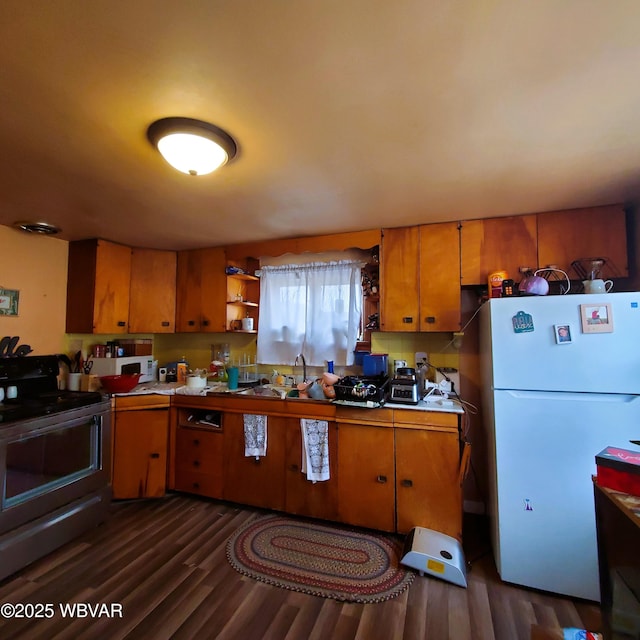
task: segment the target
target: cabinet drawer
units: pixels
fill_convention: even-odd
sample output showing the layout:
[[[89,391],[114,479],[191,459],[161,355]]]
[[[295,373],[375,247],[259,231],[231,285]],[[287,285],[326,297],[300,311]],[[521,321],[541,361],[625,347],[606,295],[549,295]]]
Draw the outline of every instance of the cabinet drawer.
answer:
[[[176,435],[175,463],[176,469],[181,469],[209,473],[218,472],[222,464],[222,433],[211,432],[194,429],[178,429]]]
[[[222,494],[222,473],[205,473],[180,469],[176,470],[175,483],[175,490],[201,495],[214,498],[221,498]]]

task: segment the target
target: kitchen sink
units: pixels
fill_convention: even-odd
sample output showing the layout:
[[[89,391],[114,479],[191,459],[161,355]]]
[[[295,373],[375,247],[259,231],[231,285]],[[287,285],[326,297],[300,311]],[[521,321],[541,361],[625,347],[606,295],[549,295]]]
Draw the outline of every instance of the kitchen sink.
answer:
[[[237,395],[261,397],[264,398],[282,398],[286,395],[287,391],[284,387],[280,388],[273,387],[266,385],[260,385],[262,386],[251,387],[238,392]]]
[[[268,384],[249,388],[238,392],[237,395],[250,396],[265,398],[274,398],[290,400],[314,400],[311,398],[298,398],[298,390],[295,388]],[[320,402],[325,401],[329,403],[330,399],[326,398],[321,400],[315,400]]]

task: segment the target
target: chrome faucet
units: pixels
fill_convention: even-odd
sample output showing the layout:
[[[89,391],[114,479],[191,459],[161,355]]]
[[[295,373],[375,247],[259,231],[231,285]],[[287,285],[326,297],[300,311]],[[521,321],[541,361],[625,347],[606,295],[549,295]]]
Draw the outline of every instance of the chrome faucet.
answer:
[[[303,354],[301,353],[296,356],[294,366],[298,366],[298,359],[302,359],[303,373],[303,382],[307,382],[307,376],[306,361]]]

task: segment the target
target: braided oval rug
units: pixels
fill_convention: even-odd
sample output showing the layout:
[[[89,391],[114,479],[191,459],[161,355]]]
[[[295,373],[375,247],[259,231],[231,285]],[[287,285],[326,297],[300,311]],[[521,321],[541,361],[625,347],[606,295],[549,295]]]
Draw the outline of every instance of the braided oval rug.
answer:
[[[260,581],[291,590],[348,602],[371,603],[380,602],[396,597],[407,588],[415,576],[413,572],[400,566],[403,542],[384,534],[275,514],[257,517],[243,525],[229,538],[226,549],[228,561],[238,572]]]

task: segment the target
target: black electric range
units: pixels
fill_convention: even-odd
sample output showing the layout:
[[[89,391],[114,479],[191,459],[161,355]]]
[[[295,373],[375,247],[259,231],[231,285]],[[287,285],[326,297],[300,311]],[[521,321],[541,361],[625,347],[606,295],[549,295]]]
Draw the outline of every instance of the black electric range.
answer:
[[[49,356],[33,356],[0,358],[0,386],[4,391],[5,398],[0,404],[0,426],[21,420],[45,416],[101,402],[104,398],[100,392],[83,392],[58,390],[59,358],[56,354]],[[9,387],[14,387],[15,398],[7,398]]]

